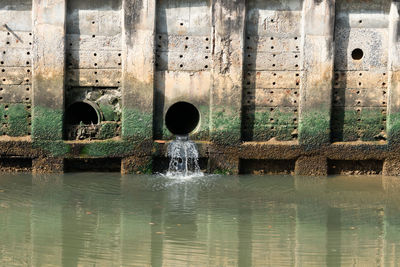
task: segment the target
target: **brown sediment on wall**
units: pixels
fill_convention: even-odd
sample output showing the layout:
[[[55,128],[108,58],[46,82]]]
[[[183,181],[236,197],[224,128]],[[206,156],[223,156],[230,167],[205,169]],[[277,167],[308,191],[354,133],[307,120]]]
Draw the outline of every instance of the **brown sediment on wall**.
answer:
[[[5,171],[19,170],[39,173],[78,170],[83,166],[97,170],[109,160],[113,170],[119,170],[123,173],[148,173],[159,170],[165,160],[167,143],[175,137],[168,129],[165,119],[167,111],[177,102],[188,102],[198,110],[199,122],[189,136],[199,147],[202,168],[212,173],[293,173],[301,175],[325,175],[329,173],[400,175],[400,149],[400,89],[399,84],[400,54],[398,40],[399,2],[389,0],[335,0],[244,1],[206,0],[163,1],[157,0],[82,1],[74,0],[20,0],[0,5],[0,141],[1,169]],[[174,120],[184,123],[185,116],[177,116]]]

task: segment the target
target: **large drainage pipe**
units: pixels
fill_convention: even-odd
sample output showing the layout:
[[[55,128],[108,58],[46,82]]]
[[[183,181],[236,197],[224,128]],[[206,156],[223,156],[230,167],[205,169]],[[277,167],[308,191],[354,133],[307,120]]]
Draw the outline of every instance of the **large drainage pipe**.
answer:
[[[187,102],[180,101],[174,104],[168,109],[165,118],[165,123],[168,130],[172,133],[176,135],[186,135],[190,133],[195,130],[199,123],[200,119],[200,114],[198,110],[194,105]]]
[[[79,101],[81,102],[76,102],[70,105],[66,110],[66,123],[69,125],[79,125],[81,121],[84,125],[97,124],[101,122],[101,116],[99,111],[96,106],[92,103],[88,101]]]

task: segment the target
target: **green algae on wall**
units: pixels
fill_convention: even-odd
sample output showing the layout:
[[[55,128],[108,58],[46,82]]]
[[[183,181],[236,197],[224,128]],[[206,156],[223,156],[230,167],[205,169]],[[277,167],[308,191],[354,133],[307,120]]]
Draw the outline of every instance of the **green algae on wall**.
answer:
[[[218,144],[225,145],[236,145],[240,143],[241,129],[241,122],[240,120],[241,116],[239,112],[235,114],[233,109],[226,108],[221,107],[217,107],[212,111],[211,122],[210,140]]]
[[[98,138],[102,140],[107,139],[109,139],[115,137],[118,133],[118,128],[119,124],[114,122],[102,122],[101,125],[98,136],[99,136]]]
[[[20,103],[14,104],[0,104],[0,122],[2,125],[2,133],[6,135],[16,137],[29,135],[31,126],[30,125],[31,117],[29,105],[27,105]]]
[[[98,157],[119,157],[127,155],[134,152],[135,148],[134,144],[130,142],[119,141],[113,140],[107,140],[105,141],[99,141],[86,144],[82,149],[80,153],[81,156]]]
[[[243,122],[243,139],[250,141],[266,141],[275,138],[280,141],[287,141],[292,140],[297,138],[297,111],[295,114],[292,110],[292,108],[268,108],[268,110],[264,109],[257,109],[253,112],[246,112],[246,116]]]
[[[63,110],[53,109],[39,106],[35,106],[33,109],[33,114],[32,131],[33,139],[48,140],[62,140],[63,134],[63,117],[64,115]]]
[[[341,110],[335,110],[332,121],[332,141],[354,141],[358,140],[365,141],[371,141],[386,140],[386,112],[387,111],[375,108],[356,108],[358,109],[350,108],[345,108]]]
[[[50,140],[42,140],[36,139],[38,140],[34,140],[32,144],[33,148],[35,148],[44,151],[44,152],[49,154],[49,156],[55,157],[64,156],[70,152],[70,146],[63,141],[61,140],[56,141]]]
[[[142,142],[146,140],[152,140],[153,132],[152,134],[153,118],[153,114],[150,112],[144,112],[140,110],[131,108],[122,108],[122,138],[127,139],[137,142]]]
[[[390,146],[399,145],[400,143],[400,113],[393,113],[388,115],[388,127],[387,131],[388,135],[388,142]]]
[[[325,108],[321,108],[319,109],[313,109],[303,113],[302,118],[299,123],[299,143],[306,146],[310,148],[315,148],[325,144],[329,144],[330,140],[330,111]]]

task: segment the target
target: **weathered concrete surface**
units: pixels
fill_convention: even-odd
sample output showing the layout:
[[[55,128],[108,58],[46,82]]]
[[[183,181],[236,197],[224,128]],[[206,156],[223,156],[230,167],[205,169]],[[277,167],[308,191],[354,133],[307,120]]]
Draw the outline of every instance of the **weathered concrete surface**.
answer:
[[[31,170],[37,173],[62,171],[64,159],[94,159],[86,162],[92,164],[97,159],[112,158],[113,163],[121,161],[121,173],[147,173],[154,169],[154,158],[164,158],[167,144],[174,137],[166,127],[165,116],[170,107],[180,101],[190,102],[199,110],[200,122],[190,135],[198,144],[202,159],[208,159],[208,171],[216,173],[272,173],[276,172],[319,175],[331,173],[330,164],[339,163],[335,173],[358,173],[348,168],[352,164],[363,167],[362,172],[400,175],[397,165],[400,160],[400,129],[399,44],[398,39],[399,1],[354,0],[289,0],[285,1],[239,0],[103,0],[99,1],[59,0],[19,0],[0,2],[0,155],[4,160],[2,170]],[[83,103],[81,110],[72,110],[75,103]],[[71,112],[77,117],[73,122],[66,120]],[[371,172],[364,170],[371,162]]]
[[[33,139],[44,140],[62,140],[63,132],[64,87],[65,71],[65,26],[66,2],[62,0],[47,1],[33,0],[32,10],[33,14],[33,86],[33,112],[32,135]]]

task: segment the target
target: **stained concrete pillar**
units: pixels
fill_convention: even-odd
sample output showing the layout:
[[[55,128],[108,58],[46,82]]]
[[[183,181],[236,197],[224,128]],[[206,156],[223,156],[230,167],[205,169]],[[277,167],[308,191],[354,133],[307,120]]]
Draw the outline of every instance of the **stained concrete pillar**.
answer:
[[[245,23],[245,0],[233,0],[229,1],[223,0],[213,0],[212,12],[214,41],[213,54],[213,84],[211,92],[211,125],[210,130],[211,140],[219,144],[228,145],[234,145],[240,143],[241,133],[241,113],[243,60],[244,33]]]
[[[334,44],[333,39],[335,15],[335,0],[324,0],[320,1],[312,0],[305,0],[303,5],[302,34],[302,73],[300,110],[299,133],[299,142],[306,150],[310,150],[319,148],[330,143],[330,127],[331,105],[332,86],[334,63]],[[304,156],[296,161],[296,174],[303,175],[327,175],[327,158],[318,156]]]
[[[226,146],[234,146],[239,144],[241,140],[241,117],[243,66],[243,58],[245,19],[245,14],[246,6],[244,0],[235,0],[231,1],[219,0],[215,0],[212,7],[213,31],[213,38],[214,42],[213,53],[213,85],[211,91],[211,107],[210,138],[217,146],[210,149],[210,171],[238,174],[239,159],[237,151],[226,149]],[[225,151],[225,157],[221,157],[220,151]],[[225,146],[222,149],[219,145]]]
[[[387,123],[388,141],[389,149],[396,150],[400,147],[400,70],[400,37],[399,26],[400,18],[399,14],[400,4],[398,1],[392,1],[389,19],[389,56],[388,60],[389,67],[388,110]],[[383,173],[385,175],[400,175],[400,159],[395,156],[385,160],[384,164]]]
[[[32,136],[34,140],[62,140],[63,134],[64,89],[65,67],[65,49],[66,19],[66,0],[50,0],[46,1],[38,0],[33,0],[33,34],[34,38],[33,45],[33,79],[32,83],[33,91],[33,108],[32,131]]]
[[[153,106],[154,84],[154,55],[155,51],[154,46],[156,0],[124,0],[123,3],[123,60],[122,109],[122,135],[123,139],[139,142],[152,142],[153,138]]]
[[[333,39],[335,16],[335,0],[305,0],[303,6],[303,13],[302,26],[303,30],[302,37],[302,70],[301,95],[300,110],[299,133],[299,143],[309,149],[317,148],[322,145],[330,143],[330,125],[331,103],[332,87],[334,63],[334,44]]]
[[[129,173],[137,172],[151,165],[151,151],[153,139],[153,108],[154,86],[154,76],[155,66],[154,62],[155,46],[155,28],[156,0],[123,0],[123,62],[122,105],[122,138],[132,142],[137,148],[134,155],[130,158],[122,159],[122,173]]]
[[[42,150],[41,160],[33,159],[33,172],[37,173],[52,172],[63,172],[63,163],[62,159],[52,157],[64,153],[62,142],[63,136],[64,96],[65,64],[65,46],[66,24],[66,0],[51,0],[45,1],[37,0],[33,0],[33,72],[32,83],[33,93],[32,132],[33,146]],[[51,157],[49,161],[47,157]]]

